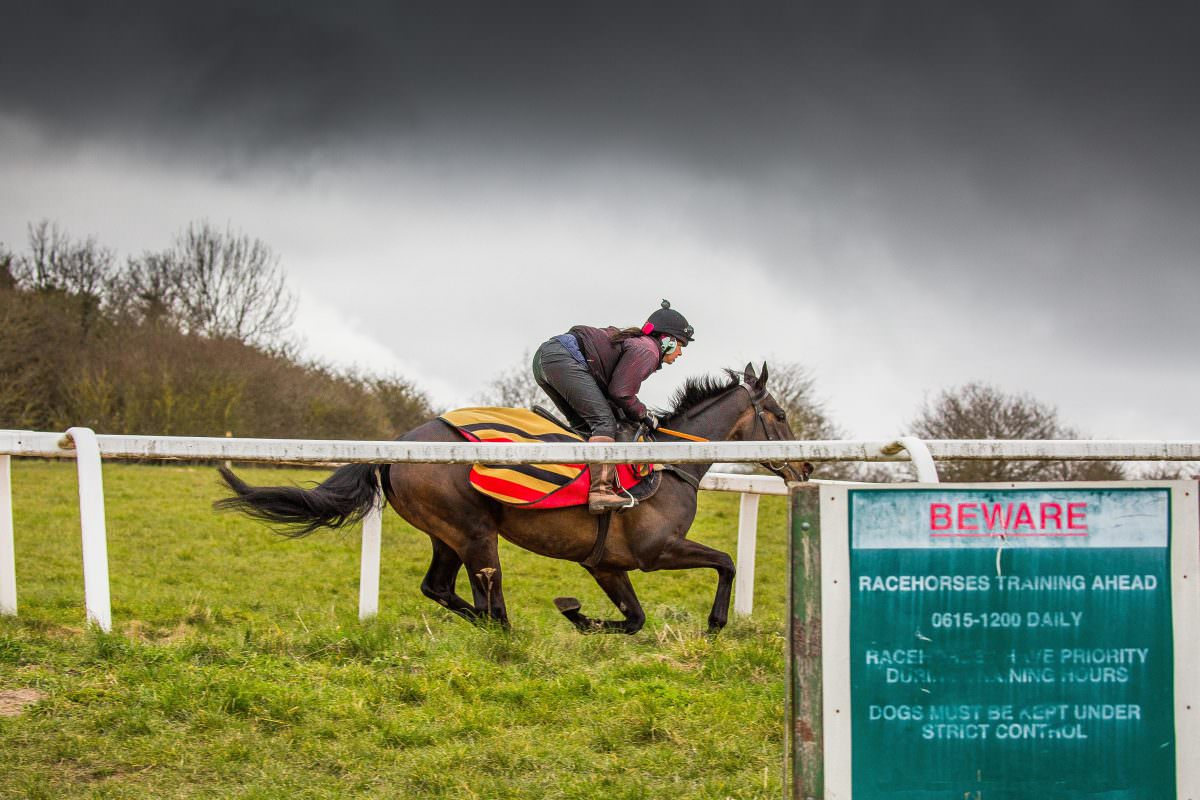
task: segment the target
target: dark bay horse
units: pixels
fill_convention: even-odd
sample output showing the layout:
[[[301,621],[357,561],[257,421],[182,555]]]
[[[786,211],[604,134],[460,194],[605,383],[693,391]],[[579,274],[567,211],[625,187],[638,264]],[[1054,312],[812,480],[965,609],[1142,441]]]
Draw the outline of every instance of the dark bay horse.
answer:
[[[541,555],[583,563],[589,557],[597,541],[597,523],[584,506],[549,510],[528,510],[503,504],[470,488],[467,464],[395,463],[389,465],[353,464],[340,468],[313,490],[296,487],[251,487],[225,468],[220,473],[236,495],[217,502],[218,508],[239,510],[282,527],[285,535],[304,536],[320,527],[339,527],[362,517],[377,499],[377,472],[387,500],[401,517],[431,537],[433,558],[421,587],[425,595],[468,620],[508,623],[498,551],[498,536]],[[711,632],[726,625],[735,569],[730,555],[686,538],[697,509],[697,484],[712,464],[685,464],[664,473],[658,492],[629,511],[613,515],[600,562],[586,568],[625,618],[621,620],[595,620],[584,615],[574,598],[556,598],[557,607],[580,631],[635,633],[646,619],[627,573],[631,570],[713,568],[718,574],[717,592],[707,621]],[[689,379],[672,399],[673,409],[662,417],[662,427],[710,440],[792,440],[793,436],[782,409],[767,390],[767,366],[757,376],[748,364],[743,375],[728,370],[726,379]],[[403,435],[400,440],[438,442],[462,441],[458,433],[442,422],[434,419]],[[465,565],[474,598],[470,604],[455,591],[457,575]],[[803,480],[807,475],[789,464],[765,465],[786,480]],[[656,439],[671,440],[665,433]]]

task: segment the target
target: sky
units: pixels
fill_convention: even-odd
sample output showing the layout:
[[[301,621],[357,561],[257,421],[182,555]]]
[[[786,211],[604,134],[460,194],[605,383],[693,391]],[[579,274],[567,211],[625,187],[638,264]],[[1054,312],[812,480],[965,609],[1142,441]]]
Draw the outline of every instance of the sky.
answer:
[[[4,1],[0,40],[0,243],[21,252],[29,223],[49,219],[76,237],[92,236],[124,257],[163,248],[193,220],[231,226],[271,245],[299,299],[296,333],[307,357],[410,378],[443,407],[471,404],[499,373],[520,367],[539,343],[575,324],[637,326],[667,297],[697,330],[682,358],[646,381],[642,398],[660,406],[687,376],[753,363],[801,365],[846,437],[875,439],[903,435],[923,402],[945,389],[978,379],[1057,407],[1063,421],[1094,438],[1199,439],[1200,241],[1200,10],[1131,2],[619,3],[17,3]]]

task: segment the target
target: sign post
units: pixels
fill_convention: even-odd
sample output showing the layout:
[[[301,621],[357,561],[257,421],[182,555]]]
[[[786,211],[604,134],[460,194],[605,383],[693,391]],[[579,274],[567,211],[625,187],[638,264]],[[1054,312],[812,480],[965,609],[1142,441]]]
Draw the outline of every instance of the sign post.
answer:
[[[803,482],[792,491],[789,567],[792,575],[789,603],[789,656],[792,667],[789,685],[789,707],[788,756],[791,769],[791,796],[799,800],[812,800],[824,796],[822,676],[823,672],[821,596],[821,536],[818,485]]]
[[[1195,481],[1146,483],[916,485],[871,488],[821,487],[821,586],[824,797],[863,800],[962,800],[1200,798],[1200,692],[1193,688],[1200,666],[1197,632],[1199,548]]]

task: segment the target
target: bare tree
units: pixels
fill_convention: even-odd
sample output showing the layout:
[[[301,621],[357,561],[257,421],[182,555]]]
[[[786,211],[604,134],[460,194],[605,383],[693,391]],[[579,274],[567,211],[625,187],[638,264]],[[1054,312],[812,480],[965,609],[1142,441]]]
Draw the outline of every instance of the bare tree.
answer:
[[[167,265],[147,264],[146,288],[157,292],[156,277],[165,274],[173,284],[174,295],[159,295],[176,307],[183,330],[215,338],[229,338],[260,346],[277,343],[292,323],[295,309],[295,296],[287,289],[285,278],[278,265],[278,258],[265,242],[228,229],[222,232],[205,221],[191,225],[177,237],[173,247],[165,256],[170,261]]]
[[[789,426],[798,440],[834,440],[843,438],[845,434],[830,416],[827,407],[817,394],[815,379],[807,367],[795,362],[777,362],[769,364],[768,389],[786,413]],[[824,462],[816,465],[815,477],[827,479],[868,479],[858,466],[840,462]]]
[[[910,425],[913,434],[926,439],[1076,439],[1080,434],[1059,420],[1057,410],[1025,394],[1007,394],[996,387],[982,382],[971,382],[959,387],[942,391],[933,402],[926,401]],[[1125,476],[1120,464],[1113,462],[1019,461],[985,460],[981,461],[943,461],[938,463],[938,473],[943,480],[973,482],[1029,480],[1115,480]]]
[[[14,259],[9,270],[18,288],[46,294],[55,293],[65,296],[73,306],[82,334],[87,336],[97,319],[107,288],[115,276],[115,256],[112,250],[99,246],[94,236],[79,240],[73,240],[55,224],[43,220],[28,226],[29,253]]]
[[[148,252],[137,258],[130,258],[124,270],[114,278],[110,286],[107,299],[110,310],[118,317],[144,323],[166,323],[178,328],[182,327],[177,274],[173,267],[174,262],[169,253]]]
[[[532,354],[526,350],[520,363],[507,368],[492,378],[482,392],[476,395],[475,402],[490,406],[529,408],[535,405],[541,405],[553,411],[555,406],[534,379],[531,366]]]
[[[17,259],[15,276],[22,288],[38,291],[58,291],[77,296],[100,299],[106,285],[114,273],[115,257],[113,251],[99,246],[94,236],[79,240],[72,240],[55,224],[44,220],[28,226],[29,255]]]
[[[266,243],[230,229],[221,231],[205,221],[193,224],[177,235],[171,247],[160,252],[147,252],[129,260],[124,270],[110,282],[108,297],[110,309],[118,316],[144,323],[166,323],[185,333],[235,340],[254,345],[287,349],[283,338],[294,317],[295,298],[288,289],[278,258]]]
[[[789,425],[796,438],[802,440],[829,440],[841,438],[843,434],[829,416],[825,405],[816,395],[815,380],[807,368],[793,361],[769,364],[769,390],[786,413]]]

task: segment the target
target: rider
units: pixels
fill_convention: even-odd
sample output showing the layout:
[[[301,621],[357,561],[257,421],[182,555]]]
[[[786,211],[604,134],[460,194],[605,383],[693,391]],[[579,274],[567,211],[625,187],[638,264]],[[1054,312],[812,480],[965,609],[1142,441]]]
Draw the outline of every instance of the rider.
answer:
[[[533,358],[534,379],[565,416],[572,427],[588,433],[588,442],[614,443],[617,427],[613,405],[628,419],[639,421],[653,429],[657,427],[657,419],[636,396],[642,382],[664,364],[673,364],[694,337],[694,330],[687,320],[664,299],[642,327],[629,328],[574,326],[565,334],[553,337],[539,347]],[[611,487],[615,470],[611,464],[593,465],[588,499],[589,511],[597,514],[628,505]]]

